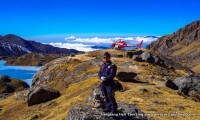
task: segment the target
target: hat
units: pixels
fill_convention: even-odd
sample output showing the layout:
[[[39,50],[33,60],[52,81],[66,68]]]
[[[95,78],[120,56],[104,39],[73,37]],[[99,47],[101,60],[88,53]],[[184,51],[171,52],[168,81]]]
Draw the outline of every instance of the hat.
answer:
[[[111,57],[111,55],[107,52],[105,52],[103,56],[104,57]]]

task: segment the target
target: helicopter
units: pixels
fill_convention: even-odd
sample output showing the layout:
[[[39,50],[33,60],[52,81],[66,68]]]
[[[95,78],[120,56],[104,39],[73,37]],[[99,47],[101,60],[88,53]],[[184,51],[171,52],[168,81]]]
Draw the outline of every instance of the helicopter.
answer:
[[[116,42],[112,43],[111,48],[116,49],[123,49],[127,47],[134,47],[136,49],[141,49],[143,43],[143,39],[139,44],[128,44],[122,39],[120,39]]]

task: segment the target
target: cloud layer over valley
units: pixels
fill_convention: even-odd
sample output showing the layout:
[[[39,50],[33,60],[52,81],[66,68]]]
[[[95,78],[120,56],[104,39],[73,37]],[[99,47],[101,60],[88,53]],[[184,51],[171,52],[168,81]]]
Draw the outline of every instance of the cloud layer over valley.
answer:
[[[143,47],[146,47],[147,44],[149,44],[154,41],[158,39],[158,37],[156,36],[148,36],[140,37],[142,36],[130,37],[104,37],[106,38],[100,37],[93,37],[89,38],[89,37],[82,38],[80,37],[71,36],[64,38],[65,40],[65,42],[54,42],[48,43],[51,45],[57,47],[71,49],[75,49],[81,51],[90,51],[97,50],[102,47],[105,48],[110,48],[111,44],[114,42],[115,42],[120,39],[123,39],[126,43],[131,44],[139,44],[143,39]]]

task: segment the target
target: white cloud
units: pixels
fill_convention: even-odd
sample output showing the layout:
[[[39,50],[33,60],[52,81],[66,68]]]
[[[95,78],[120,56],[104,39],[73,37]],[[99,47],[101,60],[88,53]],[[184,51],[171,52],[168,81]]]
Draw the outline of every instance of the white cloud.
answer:
[[[80,43],[86,43],[91,44],[89,43],[96,44],[110,44],[120,39],[124,39],[122,40],[127,41],[132,43],[136,42],[135,44],[139,43],[140,41],[145,40],[142,42],[146,43],[150,43],[156,40],[157,40],[157,38],[149,37],[121,37],[105,38],[94,37],[92,38],[77,38],[73,36],[71,36],[64,39],[67,40],[73,40],[73,42]]]
[[[75,40],[77,38],[74,36],[70,36],[64,39],[67,41],[68,40]]]
[[[75,49],[81,51],[91,51],[96,50],[98,49],[93,49],[92,46],[110,46],[112,43],[118,41],[116,40],[122,39],[129,44],[139,44],[143,39],[143,42],[148,44],[158,39],[154,37],[118,37],[102,38],[97,37],[87,38],[83,38],[72,36],[70,36],[65,38],[66,43],[57,42],[53,42],[49,44],[56,47],[71,49]]]
[[[127,41],[135,40],[134,37],[115,37],[114,40],[124,39],[122,40]]]
[[[50,45],[61,48],[74,49],[78,50],[79,51],[90,51],[97,50],[92,48],[91,49],[92,45],[88,45],[79,43],[64,43],[59,42],[55,43],[50,43]]]
[[[141,41],[143,40],[144,43],[148,43],[148,44],[156,40],[157,40],[157,38],[147,37],[148,38],[142,37],[136,37],[136,41],[140,42]]]
[[[95,37],[93,38],[77,38],[75,41],[75,42],[88,43],[103,44],[101,43],[112,43],[112,41],[113,43],[112,38],[101,38]]]

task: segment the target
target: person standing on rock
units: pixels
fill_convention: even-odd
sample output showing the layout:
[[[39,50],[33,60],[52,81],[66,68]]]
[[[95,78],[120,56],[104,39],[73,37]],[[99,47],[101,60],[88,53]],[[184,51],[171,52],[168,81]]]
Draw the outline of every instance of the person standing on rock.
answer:
[[[101,82],[100,84],[102,92],[105,97],[106,103],[106,107],[104,111],[105,112],[109,112],[116,113],[117,111],[117,105],[114,94],[114,90],[113,85],[114,83],[113,78],[116,76],[117,66],[111,62],[110,57],[111,59],[111,55],[107,52],[105,52],[103,56],[103,60],[104,64],[101,66],[98,76],[99,77]]]

